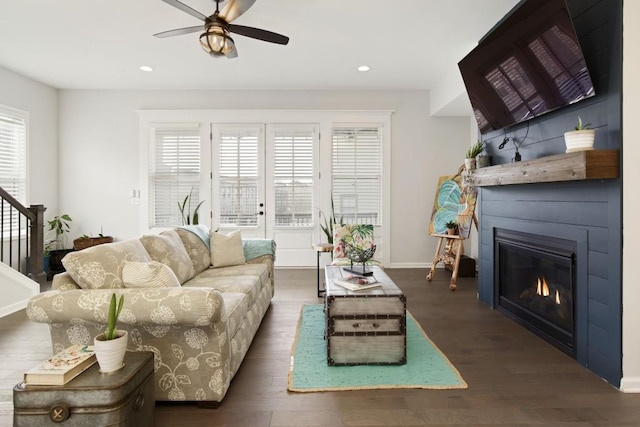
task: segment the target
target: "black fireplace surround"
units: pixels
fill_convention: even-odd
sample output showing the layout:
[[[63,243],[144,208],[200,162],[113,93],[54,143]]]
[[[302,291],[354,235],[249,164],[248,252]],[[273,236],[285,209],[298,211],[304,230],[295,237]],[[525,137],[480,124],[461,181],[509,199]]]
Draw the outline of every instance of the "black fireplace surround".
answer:
[[[575,357],[574,319],[576,242],[567,240],[502,229],[494,229],[494,254],[495,307],[506,315],[529,329],[571,356]]]

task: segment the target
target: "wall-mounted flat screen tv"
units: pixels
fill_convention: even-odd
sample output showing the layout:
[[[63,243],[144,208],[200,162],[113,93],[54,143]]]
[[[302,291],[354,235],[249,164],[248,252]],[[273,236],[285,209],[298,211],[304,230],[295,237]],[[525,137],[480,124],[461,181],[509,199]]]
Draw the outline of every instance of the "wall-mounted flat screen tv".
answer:
[[[467,90],[480,132],[484,134],[522,122],[595,95],[592,82],[565,0],[525,0],[520,3],[479,42],[478,46],[459,62],[459,68]]]

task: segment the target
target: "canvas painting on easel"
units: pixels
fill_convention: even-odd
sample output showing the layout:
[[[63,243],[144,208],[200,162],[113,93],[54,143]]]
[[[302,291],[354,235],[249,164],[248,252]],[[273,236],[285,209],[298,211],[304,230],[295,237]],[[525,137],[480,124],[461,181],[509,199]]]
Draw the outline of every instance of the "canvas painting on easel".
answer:
[[[455,221],[458,225],[459,235],[463,238],[468,238],[473,223],[473,219],[477,196],[477,189],[472,186],[462,186],[462,178],[460,174],[455,175],[439,177],[429,228],[430,235],[441,235],[447,233],[447,229],[446,224],[451,221]]]

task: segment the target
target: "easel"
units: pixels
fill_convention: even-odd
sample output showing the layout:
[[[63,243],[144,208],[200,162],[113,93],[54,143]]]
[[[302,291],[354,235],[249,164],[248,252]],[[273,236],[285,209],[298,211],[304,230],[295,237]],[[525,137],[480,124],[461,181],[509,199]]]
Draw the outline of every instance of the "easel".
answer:
[[[452,268],[452,272],[451,281],[449,287],[452,291],[456,291],[456,285],[460,260],[464,249],[464,241],[469,235],[469,228],[465,228],[466,232],[464,236],[457,234],[431,233],[431,235],[439,239],[431,268],[426,278],[429,282],[433,279],[435,272],[438,263],[442,262],[444,265]],[[470,210],[464,216],[468,219],[471,215],[473,223],[478,231],[478,222],[475,213],[475,194],[473,200],[473,205]],[[464,180],[469,176],[463,173],[464,165],[462,165],[454,177],[462,176],[461,186],[465,186]],[[444,245],[444,253],[441,252]]]
[[[464,248],[463,241],[467,239],[459,235],[437,234],[432,235],[439,238],[436,251],[430,271],[426,277],[428,281],[432,281],[437,264],[441,262],[445,265],[451,266],[453,270],[449,287],[452,291],[456,291],[456,286],[460,259]],[[473,221],[477,230],[478,228],[477,219],[474,212]],[[444,253],[440,253],[443,246],[444,242]]]

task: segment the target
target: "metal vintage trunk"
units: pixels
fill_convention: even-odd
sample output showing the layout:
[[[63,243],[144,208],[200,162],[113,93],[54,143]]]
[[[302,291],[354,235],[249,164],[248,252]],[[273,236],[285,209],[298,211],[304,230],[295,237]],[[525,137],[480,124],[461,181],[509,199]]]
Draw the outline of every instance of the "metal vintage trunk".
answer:
[[[155,405],[154,397],[153,364],[153,352],[127,352],[124,367],[116,372],[105,374],[100,373],[97,363],[66,384],[58,386],[29,386],[22,383],[15,386],[13,394],[14,406],[14,426],[47,426],[51,425],[96,427],[101,426],[153,426]]]
[[[327,267],[327,293],[325,297],[326,330],[327,348],[327,360],[329,365],[353,365],[366,364],[383,365],[406,364],[406,297],[380,268],[374,271],[374,275],[382,284],[380,288],[351,292],[330,282],[340,272],[333,267]]]

